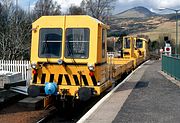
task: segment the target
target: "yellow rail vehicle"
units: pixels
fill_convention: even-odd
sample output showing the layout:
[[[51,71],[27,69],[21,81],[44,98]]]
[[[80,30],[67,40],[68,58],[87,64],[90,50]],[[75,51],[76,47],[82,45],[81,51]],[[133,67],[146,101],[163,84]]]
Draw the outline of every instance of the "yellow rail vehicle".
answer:
[[[121,78],[122,74],[131,72],[131,71],[144,61],[148,59],[149,55],[148,47],[148,43],[146,39],[142,38],[135,38],[131,36],[127,36],[123,37],[123,54],[122,58],[116,57],[110,57],[108,58],[108,62],[112,68],[112,79],[115,81]]]
[[[136,67],[144,61],[144,57],[140,50],[138,50],[140,49],[136,47],[136,38],[135,38],[131,36],[126,36],[124,37],[123,38],[123,57],[124,59],[133,60],[134,62],[134,67]],[[142,49],[144,49],[143,47]]]
[[[95,95],[99,95],[105,90],[110,87],[111,87],[112,83],[109,78],[110,78],[109,64],[107,64],[106,51],[107,44],[106,40],[107,30],[106,32],[107,27],[101,22],[89,16],[43,16],[33,23],[32,35],[31,54],[32,73],[33,73],[32,77],[31,84],[28,89],[28,94],[31,96],[37,96],[42,94],[51,95],[58,95],[64,98],[68,96],[82,100],[86,100]]]
[[[135,39],[135,43],[136,47],[135,45],[136,48],[140,55],[141,54],[143,56],[144,60],[150,59],[149,58],[150,56],[148,48],[148,40],[144,38],[142,38],[136,37]]]
[[[123,74],[128,73],[133,70],[134,66],[134,61],[132,60],[120,58],[112,57],[108,57],[108,62],[110,67],[111,73],[110,71],[111,79],[114,81],[116,81],[121,78]]]
[[[116,81],[121,78],[124,73],[128,73],[133,70],[136,65],[137,58],[135,57],[134,48],[134,38],[129,36],[127,36],[123,38],[123,56],[122,58],[118,57],[110,57],[108,58],[108,62],[112,68],[112,78],[115,82]]]

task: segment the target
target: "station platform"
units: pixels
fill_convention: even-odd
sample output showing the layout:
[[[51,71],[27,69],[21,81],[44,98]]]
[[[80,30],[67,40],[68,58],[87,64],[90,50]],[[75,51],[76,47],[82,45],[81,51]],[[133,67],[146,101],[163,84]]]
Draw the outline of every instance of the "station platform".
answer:
[[[111,93],[107,95],[102,99],[98,103],[79,120],[78,123],[179,123],[180,119],[180,90],[179,86],[173,83],[165,76],[161,72],[161,61],[148,61],[142,65],[125,79],[122,83],[117,86]]]

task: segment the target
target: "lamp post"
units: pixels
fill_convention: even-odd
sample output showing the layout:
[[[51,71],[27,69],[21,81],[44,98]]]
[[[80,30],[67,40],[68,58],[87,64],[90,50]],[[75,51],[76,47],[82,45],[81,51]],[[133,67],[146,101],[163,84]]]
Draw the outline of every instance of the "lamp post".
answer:
[[[176,39],[175,50],[175,54],[178,54],[179,45],[178,38],[178,13],[180,10],[180,9],[164,8],[160,8],[159,10],[161,11],[167,9],[165,10],[170,10],[175,12],[176,14]]]

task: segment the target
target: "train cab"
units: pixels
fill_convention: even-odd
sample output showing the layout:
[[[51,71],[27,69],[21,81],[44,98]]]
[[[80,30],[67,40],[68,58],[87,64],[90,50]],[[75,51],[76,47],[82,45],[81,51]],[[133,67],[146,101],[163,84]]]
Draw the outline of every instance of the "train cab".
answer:
[[[135,42],[135,46],[137,50],[137,53],[138,51],[139,55],[142,55],[144,59],[145,60],[149,59],[149,52],[148,47],[148,43],[147,39],[143,38],[136,37],[135,40],[136,44]]]
[[[135,47],[136,43],[136,41],[134,37],[132,36],[126,36],[124,37],[123,38],[123,58],[126,59],[133,60],[134,62],[134,67],[136,67],[143,62],[143,56],[138,52],[139,50]]]
[[[123,58],[126,59],[130,59],[135,57],[134,54],[134,38],[130,36],[126,36],[124,37],[123,38]]]
[[[84,15],[82,16],[43,16],[36,21],[32,25],[32,36],[31,51],[31,55],[32,77],[31,84],[28,89],[28,94],[34,97],[40,95],[58,95],[64,98],[64,97],[68,96],[79,99],[84,100],[88,100],[91,96],[95,95],[99,95],[105,90],[110,87],[111,87],[112,83],[109,79],[109,76],[106,52],[107,38],[106,40],[107,30],[107,26],[98,20],[89,16]]]

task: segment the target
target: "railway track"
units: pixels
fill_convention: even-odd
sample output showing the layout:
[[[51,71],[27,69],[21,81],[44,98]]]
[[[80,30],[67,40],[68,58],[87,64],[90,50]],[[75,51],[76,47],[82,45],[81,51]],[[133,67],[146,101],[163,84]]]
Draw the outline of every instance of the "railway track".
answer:
[[[124,75],[123,75],[121,79],[114,83],[113,87],[106,91],[100,96],[99,97],[95,97],[85,102],[82,102],[75,106],[77,107],[74,108],[70,107],[62,110],[58,110],[54,109],[51,113],[51,114],[44,117],[37,121],[37,123],[75,123],[85,114],[102,98],[107,94],[121,82],[125,79],[127,75],[130,75],[128,74]]]
[[[100,100],[100,96],[99,98],[95,97],[97,98],[93,98],[86,102],[82,102],[78,105],[75,106],[77,107],[71,108],[73,107],[68,107],[64,109],[60,110],[56,110],[56,109],[52,111],[50,115],[44,117],[37,122],[38,123],[57,123],[55,122],[62,123],[74,123],[78,121],[94,104]]]
[[[22,106],[19,102],[20,100],[26,98],[24,97],[28,97],[27,96],[14,92],[13,92],[9,90],[0,89],[0,123],[35,123],[44,117],[45,117],[51,114],[55,109],[52,107],[45,110],[34,110],[31,108],[27,108],[26,106]]]
[[[0,89],[0,122],[5,123],[11,123],[9,122],[18,123],[22,123],[22,121],[26,123],[47,123],[62,122],[71,123],[76,122],[100,99],[103,95],[101,97],[97,97],[93,98],[86,102],[78,103],[77,104],[74,108],[69,107],[64,109],[58,110],[54,107],[53,106],[47,109],[43,110],[33,110],[30,108],[24,107],[17,102],[24,98],[28,96],[26,96],[22,94],[14,92],[13,92],[10,90]]]
[[[26,96],[15,92],[9,91],[11,90],[0,89],[0,122],[3,123],[11,123],[9,122],[18,123],[23,123],[21,122],[30,123],[41,123],[48,122],[46,123],[57,122],[75,122],[90,108],[93,103],[90,104],[90,102],[88,103],[85,102],[78,105],[77,107],[73,108],[67,108],[62,110],[58,110],[54,107],[53,106],[47,109],[43,110],[33,110],[30,108],[24,107],[17,102],[24,98],[28,96]],[[96,99],[94,98],[94,100],[98,100]]]
[[[26,96],[15,92],[9,91],[11,90],[0,89],[0,110],[7,107],[7,106],[12,105],[15,103],[16,103],[20,100],[26,97]]]

